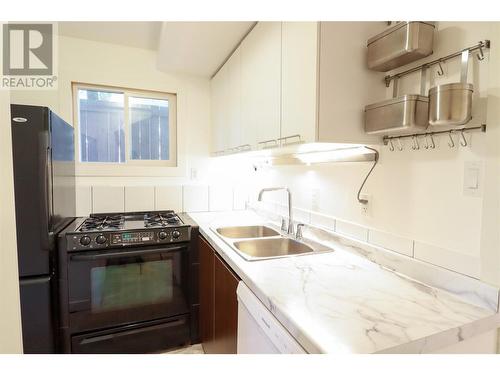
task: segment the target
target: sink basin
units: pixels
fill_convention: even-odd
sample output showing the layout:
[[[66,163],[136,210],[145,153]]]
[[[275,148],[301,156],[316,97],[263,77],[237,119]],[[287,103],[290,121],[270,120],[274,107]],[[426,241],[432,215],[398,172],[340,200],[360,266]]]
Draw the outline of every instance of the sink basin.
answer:
[[[279,236],[279,233],[273,229],[266,226],[256,225],[252,226],[234,226],[217,228],[216,232],[222,236],[229,238],[255,238],[264,237]]]
[[[333,250],[331,249],[319,244],[308,241],[308,243],[284,237],[277,238],[259,239],[238,241],[233,244],[236,249],[247,259],[258,258],[262,259],[267,258],[281,257],[297,255],[320,252],[328,252]]]

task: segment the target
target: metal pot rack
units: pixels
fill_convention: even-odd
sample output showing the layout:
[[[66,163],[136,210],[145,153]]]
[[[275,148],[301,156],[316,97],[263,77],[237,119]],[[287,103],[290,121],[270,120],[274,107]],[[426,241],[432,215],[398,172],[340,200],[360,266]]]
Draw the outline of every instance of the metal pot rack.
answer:
[[[479,50],[478,58],[481,62],[484,58],[483,49],[490,49],[490,40],[485,40],[479,42],[475,45],[449,55],[440,58],[420,65],[402,72],[391,75],[387,75],[384,79],[385,81],[386,87],[389,87],[392,80],[398,79],[404,76],[430,67],[436,65],[440,66],[440,76],[443,72],[441,65],[444,62],[453,58],[461,56],[463,52],[468,50],[471,53],[477,50]]]
[[[402,151],[405,149],[400,139],[411,138],[412,142],[411,147],[412,150],[419,150],[423,148],[427,150],[436,148],[434,137],[435,135],[448,134],[449,137],[448,146],[453,149],[456,145],[452,135],[455,133],[460,133],[460,138],[459,142],[461,146],[466,147],[468,144],[464,134],[466,132],[477,131],[486,132],[486,124],[481,124],[483,125],[472,127],[467,127],[448,130],[419,133],[397,136],[384,136],[383,141],[384,145],[389,145],[389,150],[393,151],[397,150]],[[419,137],[424,139],[425,142],[421,145],[419,141]],[[397,146],[394,145],[394,140],[397,140]]]

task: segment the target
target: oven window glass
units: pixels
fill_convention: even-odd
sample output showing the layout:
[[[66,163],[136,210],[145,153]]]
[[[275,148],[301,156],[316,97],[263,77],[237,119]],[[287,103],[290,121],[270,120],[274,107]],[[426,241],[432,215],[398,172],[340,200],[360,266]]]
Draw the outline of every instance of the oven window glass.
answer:
[[[93,312],[113,310],[118,310],[136,306],[169,302],[173,297],[173,288],[174,280],[172,260],[162,260],[139,263],[112,265],[108,265],[91,269],[91,303]]]

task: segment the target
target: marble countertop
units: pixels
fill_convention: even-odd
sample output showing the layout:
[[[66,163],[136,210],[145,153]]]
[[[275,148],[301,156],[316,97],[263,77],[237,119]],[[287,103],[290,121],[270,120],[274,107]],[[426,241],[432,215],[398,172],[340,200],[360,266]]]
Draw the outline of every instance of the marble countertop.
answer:
[[[340,240],[330,243],[335,252],[250,262],[246,261],[212,230],[215,226],[244,225],[266,222],[253,211],[233,211],[197,213],[189,214],[200,227],[200,232],[270,311],[309,353],[428,353],[485,332],[499,326],[500,320],[496,311],[471,303],[450,292],[430,286],[397,272],[385,268],[351,251]]]

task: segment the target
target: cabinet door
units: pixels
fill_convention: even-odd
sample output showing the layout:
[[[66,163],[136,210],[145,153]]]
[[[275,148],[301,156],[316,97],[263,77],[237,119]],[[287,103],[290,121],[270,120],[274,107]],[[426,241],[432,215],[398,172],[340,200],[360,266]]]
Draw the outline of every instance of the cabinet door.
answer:
[[[228,148],[234,148],[243,145],[244,142],[241,138],[241,50],[237,49],[229,59],[227,62],[227,83],[228,85],[226,107],[228,114],[227,134],[228,140]]]
[[[214,265],[215,295],[214,347],[216,352],[222,354],[237,354],[237,332],[238,306],[236,290],[238,285],[239,279],[218,255],[215,255]]]
[[[229,94],[229,79],[227,65],[224,65],[214,77],[211,81],[211,112],[212,134],[212,152],[219,152],[229,148],[229,140],[227,131],[229,124],[229,117],[227,101]]]
[[[283,22],[282,27],[282,90],[281,137],[288,137],[300,134],[301,141],[312,142],[316,141],[317,113],[317,77],[318,55],[318,22]],[[294,138],[290,141],[298,140]]]
[[[281,67],[281,22],[259,22],[241,44],[241,71],[242,137],[242,142],[254,145],[259,142],[280,138]]]
[[[199,245],[199,262],[200,266],[199,283],[199,299],[200,303],[199,324],[201,342],[205,353],[215,353],[214,342],[214,261],[215,257],[214,252],[210,245],[200,236],[198,239]]]

